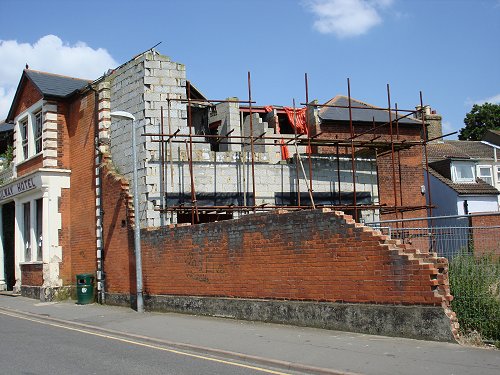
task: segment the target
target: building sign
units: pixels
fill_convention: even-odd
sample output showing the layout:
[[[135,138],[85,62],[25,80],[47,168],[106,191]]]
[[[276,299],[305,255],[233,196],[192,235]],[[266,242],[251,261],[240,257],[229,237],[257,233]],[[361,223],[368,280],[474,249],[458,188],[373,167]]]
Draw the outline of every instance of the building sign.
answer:
[[[20,180],[5,187],[0,188],[0,201],[17,195],[36,188],[36,186],[34,182],[33,177],[31,177],[24,179]]]

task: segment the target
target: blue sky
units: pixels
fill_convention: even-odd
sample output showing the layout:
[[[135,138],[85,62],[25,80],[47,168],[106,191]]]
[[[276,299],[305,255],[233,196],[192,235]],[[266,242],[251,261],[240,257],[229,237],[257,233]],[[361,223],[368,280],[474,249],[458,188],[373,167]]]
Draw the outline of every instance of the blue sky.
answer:
[[[423,91],[424,101],[443,115],[444,132],[459,130],[463,125],[463,119],[473,103],[486,101],[500,103],[500,0],[201,0],[139,1],[115,0],[55,1],[1,0],[0,14],[4,15],[0,35],[0,118],[5,116],[25,64],[35,69],[93,79],[159,42],[158,51],[186,65],[188,78],[209,98],[221,99],[231,96],[247,97],[246,71],[251,71],[253,97],[260,104],[291,105],[293,97],[298,102],[304,102],[304,72],[309,74],[309,97],[323,102],[338,94],[347,94],[346,78],[351,78],[351,93],[353,97],[379,106],[387,106],[386,84],[390,84],[392,101],[402,108],[412,108],[419,103],[419,90]]]

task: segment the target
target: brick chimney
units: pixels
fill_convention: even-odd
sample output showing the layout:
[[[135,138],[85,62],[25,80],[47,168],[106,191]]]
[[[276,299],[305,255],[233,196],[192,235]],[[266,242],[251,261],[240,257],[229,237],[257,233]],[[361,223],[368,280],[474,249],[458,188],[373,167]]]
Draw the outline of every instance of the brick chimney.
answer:
[[[424,117],[427,129],[427,139],[432,139],[443,135],[442,130],[442,116],[436,113],[436,111],[431,109],[430,105],[424,105]],[[415,106],[417,111],[415,114],[415,118],[420,120],[422,115],[421,106]],[[432,141],[435,142],[442,142],[441,138]]]

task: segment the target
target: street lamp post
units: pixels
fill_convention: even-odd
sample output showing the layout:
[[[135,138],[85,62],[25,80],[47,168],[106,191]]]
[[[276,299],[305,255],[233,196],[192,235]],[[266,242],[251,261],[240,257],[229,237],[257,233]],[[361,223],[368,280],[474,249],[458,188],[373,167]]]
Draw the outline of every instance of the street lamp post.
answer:
[[[142,261],[141,253],[140,232],[139,204],[138,181],[138,172],[136,142],[136,119],[131,113],[123,111],[115,111],[110,113],[111,117],[119,119],[132,120],[132,146],[133,168],[133,192],[134,196],[133,200],[134,204],[134,214],[135,218],[134,233],[135,261],[136,259],[136,286],[137,290],[136,294],[137,304],[137,312],[144,313],[143,294]]]

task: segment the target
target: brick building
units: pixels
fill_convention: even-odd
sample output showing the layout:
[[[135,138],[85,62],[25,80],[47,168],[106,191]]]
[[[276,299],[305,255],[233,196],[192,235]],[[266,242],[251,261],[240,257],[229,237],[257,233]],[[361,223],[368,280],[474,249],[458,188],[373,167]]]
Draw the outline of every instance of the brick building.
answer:
[[[356,101],[352,116],[346,120],[346,110],[313,104],[299,111],[283,107],[253,107],[234,98],[213,103],[186,80],[185,66],[149,50],[92,82],[25,69],[7,119],[14,127],[14,161],[0,187],[0,202],[2,213],[0,287],[44,300],[66,296],[78,273],[96,274],[98,299],[104,303],[131,303],[135,290],[135,261],[131,227],[140,224],[144,249],[144,292],[150,308],[167,295],[208,297],[227,297],[308,301],[422,305],[434,311],[439,321],[443,307],[453,323],[445,260],[396,242],[352,220],[348,215],[327,209],[290,213],[278,212],[246,215],[244,208],[253,207],[251,211],[312,205],[329,206],[343,205],[361,220],[376,220],[380,215],[398,213],[380,210],[385,205],[420,207],[422,203],[421,122]],[[136,131],[139,167],[139,218],[131,213],[132,131]],[[394,118],[395,158],[388,158],[388,132]],[[112,111],[128,111],[136,117],[135,124],[110,117]],[[349,143],[351,120],[357,133],[377,127],[356,140],[355,153]],[[345,108],[347,98],[340,96],[330,102]],[[306,127],[313,139],[310,165]],[[190,226],[195,208],[197,225]]]
[[[89,81],[28,70],[24,70],[6,121],[14,126],[14,153],[11,166],[3,171],[3,182],[0,194],[2,227],[0,282],[2,288],[10,290],[14,289],[28,295],[43,299],[50,299],[66,285],[71,285],[75,274],[82,271],[94,272],[96,263],[95,252],[96,243],[95,216],[95,187],[93,168],[95,155],[94,140],[94,93],[85,89],[89,85]]]
[[[315,104],[296,112],[286,107],[250,107],[234,97],[214,104],[186,80],[185,66],[149,50],[92,82],[29,70],[24,71],[6,122],[14,128],[15,157],[11,168],[6,168],[2,194],[5,273],[0,282],[9,289],[25,287],[25,293],[36,293],[71,284],[77,272],[97,273],[98,290],[103,290],[102,256],[106,242],[102,227],[106,220],[101,193],[102,167],[104,159],[116,175],[131,181],[132,165],[130,141],[132,124],[111,119],[111,110],[127,110],[136,117],[137,143],[139,164],[140,225],[147,228],[192,221],[194,192],[198,223],[241,217],[242,213],[233,206],[285,207],[306,206],[345,206],[344,212],[358,215],[357,220],[373,221],[392,214],[378,208],[384,206],[424,206],[426,198],[422,196],[421,146],[403,147],[402,143],[419,143],[422,121],[352,99],[352,114],[349,118],[347,96],[337,96],[323,106]],[[350,119],[355,133],[360,134],[355,152],[349,147]],[[391,129],[397,148],[393,162],[387,148]],[[314,141],[309,155],[305,134],[310,129]],[[158,134],[175,134],[162,144]],[[254,142],[253,159],[248,139],[251,134]],[[381,147],[364,147],[365,143],[379,143]],[[303,161],[292,155],[302,154]]]

